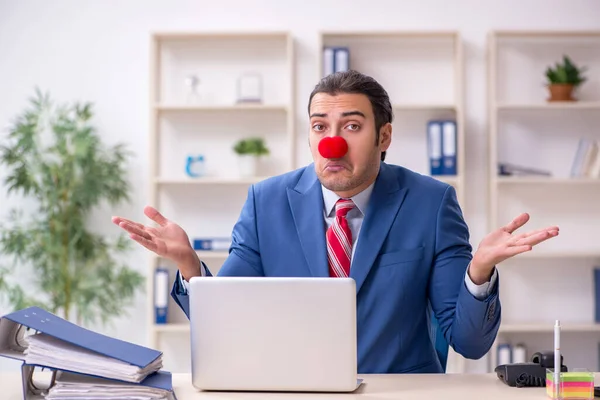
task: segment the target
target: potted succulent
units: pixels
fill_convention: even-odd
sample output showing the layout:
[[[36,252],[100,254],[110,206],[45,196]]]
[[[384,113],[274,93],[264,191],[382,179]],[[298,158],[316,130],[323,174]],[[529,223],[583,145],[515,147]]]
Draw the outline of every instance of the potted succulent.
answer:
[[[269,154],[269,150],[266,146],[262,138],[249,138],[238,141],[234,147],[234,151],[238,154],[239,160],[240,175],[243,177],[251,177],[257,175],[258,160],[260,156],[267,155]]]
[[[554,68],[548,67],[545,74],[548,81],[548,87],[550,94],[548,101],[575,101],[573,94],[574,89],[586,81],[586,78],[582,75],[585,70],[585,67],[578,67],[571,61],[569,57],[565,55],[562,63],[556,63]]]

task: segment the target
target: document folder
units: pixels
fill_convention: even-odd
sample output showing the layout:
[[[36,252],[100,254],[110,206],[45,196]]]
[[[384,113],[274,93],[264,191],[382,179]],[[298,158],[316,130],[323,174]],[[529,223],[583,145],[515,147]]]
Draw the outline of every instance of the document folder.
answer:
[[[94,332],[74,324],[38,307],[30,307],[4,316],[0,320],[0,356],[21,360],[27,363],[64,370],[74,369],[67,362],[63,363],[59,357],[52,357],[53,353],[48,353],[47,362],[42,357],[28,354],[28,344],[25,338],[26,328],[34,330],[46,340],[67,347],[73,352],[81,351],[81,360],[94,359],[95,355],[105,356],[101,360],[116,360],[120,361],[119,365],[127,364],[134,367],[138,373],[133,377],[124,377],[120,380],[139,382],[151,373],[158,371],[162,366],[162,352],[110,337]],[[99,377],[108,377],[99,373]]]

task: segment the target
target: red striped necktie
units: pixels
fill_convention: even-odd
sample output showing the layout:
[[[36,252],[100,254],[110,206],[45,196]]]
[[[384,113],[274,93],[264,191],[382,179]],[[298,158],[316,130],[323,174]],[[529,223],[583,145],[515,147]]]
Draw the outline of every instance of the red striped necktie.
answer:
[[[332,224],[328,229],[326,233],[329,270],[331,277],[349,277],[352,248],[352,234],[346,216],[349,211],[355,206],[352,200],[344,199],[339,199],[336,203],[335,207],[336,211],[336,216]]]

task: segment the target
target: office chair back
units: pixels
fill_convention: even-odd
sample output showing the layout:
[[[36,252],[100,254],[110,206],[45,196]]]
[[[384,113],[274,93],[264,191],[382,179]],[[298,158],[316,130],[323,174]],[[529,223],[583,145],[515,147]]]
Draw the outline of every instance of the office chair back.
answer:
[[[430,304],[428,303],[427,311],[428,315],[429,327],[429,334],[436,351],[439,360],[441,365],[444,372],[446,371],[448,355],[449,351],[449,345],[446,340],[442,332],[438,322],[432,309]]]

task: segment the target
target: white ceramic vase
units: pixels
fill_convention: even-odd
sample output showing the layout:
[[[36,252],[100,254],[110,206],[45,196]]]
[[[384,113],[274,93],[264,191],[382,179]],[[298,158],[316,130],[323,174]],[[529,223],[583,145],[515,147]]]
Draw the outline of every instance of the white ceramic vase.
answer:
[[[238,155],[238,163],[240,175],[242,177],[253,177],[257,176],[258,158],[257,156],[249,154]]]

